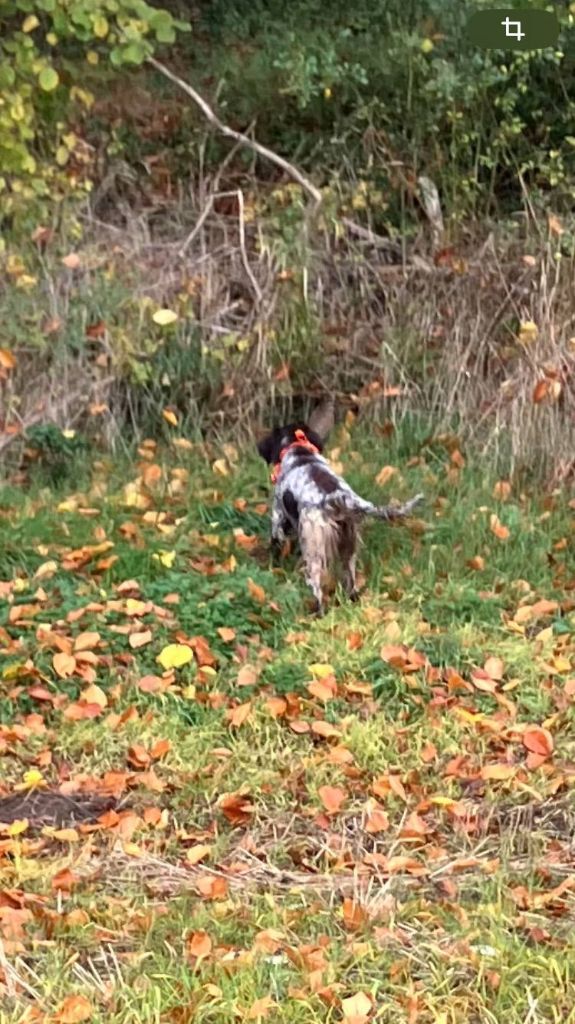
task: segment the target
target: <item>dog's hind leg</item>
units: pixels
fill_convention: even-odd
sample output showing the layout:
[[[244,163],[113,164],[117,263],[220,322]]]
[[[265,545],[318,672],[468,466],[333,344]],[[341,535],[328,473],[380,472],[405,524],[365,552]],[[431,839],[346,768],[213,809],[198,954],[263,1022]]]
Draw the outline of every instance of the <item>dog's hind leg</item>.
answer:
[[[321,513],[315,508],[301,514],[299,525],[299,533],[300,543],[305,569],[305,576],[306,582],[311,589],[315,599],[315,611],[318,616],[322,616],[325,612],[322,589],[322,577],[327,567],[328,555],[328,536],[330,527],[325,521]]]
[[[345,590],[350,600],[355,602],[359,600],[359,594],[357,589],[356,576],[356,572],[358,537],[358,532],[355,523],[348,520],[340,523],[339,555],[343,569],[343,582]]]

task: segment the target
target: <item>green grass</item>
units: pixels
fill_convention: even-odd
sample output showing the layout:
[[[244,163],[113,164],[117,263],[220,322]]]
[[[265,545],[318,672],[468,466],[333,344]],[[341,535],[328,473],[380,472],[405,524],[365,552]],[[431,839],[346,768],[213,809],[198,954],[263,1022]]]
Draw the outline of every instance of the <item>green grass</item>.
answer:
[[[371,1020],[408,1023],[575,1021],[573,918],[570,845],[575,815],[571,793],[575,753],[572,695],[574,614],[566,588],[572,532],[565,501],[557,496],[549,509],[522,495],[496,500],[484,466],[469,463],[454,480],[447,461],[420,431],[405,430],[380,447],[343,440],[340,456],[350,483],[373,497],[427,495],[420,521],[400,528],[367,527],[360,566],[365,577],[361,603],[352,607],[337,590],[322,621],[308,617],[306,589],[294,558],[273,570],[267,554],[266,473],[248,452],[221,478],[202,456],[167,448],[156,453],[163,479],[146,492],[147,508],[127,503],[124,487],[139,474],[134,464],[100,465],[49,488],[39,475],[24,489],[7,485],[0,493],[0,793],[15,793],[29,771],[40,772],[45,785],[115,793],[121,804],[96,830],[0,830],[1,1022],[57,1021],[74,1011],[73,994],[85,996],[98,1023],[262,1020],[316,1024],[353,1015],[347,999],[362,992],[371,1002]],[[96,698],[106,703],[94,717],[74,716],[89,681],[79,661],[66,679],[55,671],[54,653],[90,631]],[[167,643],[190,643],[197,654],[152,692],[139,688],[142,676],[163,674],[156,658]],[[556,749],[541,766],[530,766],[521,736],[526,725],[548,728]],[[493,693],[474,685],[474,673],[489,657],[502,659],[503,677]],[[398,644],[422,657],[421,667],[405,673],[387,659]],[[369,831],[373,795],[388,818],[381,831]],[[541,600],[557,602],[524,621],[518,607]],[[326,786],[342,790],[342,806],[326,813]],[[399,468],[384,491],[374,481],[385,463]],[[73,887],[59,892],[53,877],[66,868],[73,872]],[[500,781],[481,778],[487,765],[512,766]],[[511,534],[499,541],[489,527],[494,512]],[[168,488],[173,469],[188,471],[180,490]],[[128,636],[150,630],[149,642],[132,648]],[[139,592],[121,586],[135,579]]]

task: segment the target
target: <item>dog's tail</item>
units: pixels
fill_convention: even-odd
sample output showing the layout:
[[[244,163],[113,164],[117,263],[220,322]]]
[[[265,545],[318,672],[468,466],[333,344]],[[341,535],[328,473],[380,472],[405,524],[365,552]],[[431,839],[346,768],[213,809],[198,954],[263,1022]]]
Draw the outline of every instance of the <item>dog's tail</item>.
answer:
[[[356,518],[371,517],[390,522],[399,519],[403,519],[410,515],[412,511],[423,499],[423,493],[418,495],[401,505],[395,505],[377,506],[353,493],[339,492],[326,498],[324,505],[325,511],[332,514],[337,518]]]

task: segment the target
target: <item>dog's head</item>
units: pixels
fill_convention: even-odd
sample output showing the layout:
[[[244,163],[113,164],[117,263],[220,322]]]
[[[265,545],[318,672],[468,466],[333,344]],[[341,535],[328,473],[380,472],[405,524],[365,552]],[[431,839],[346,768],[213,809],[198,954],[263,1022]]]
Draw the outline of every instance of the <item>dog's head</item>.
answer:
[[[302,430],[310,442],[317,447],[320,452],[324,449],[322,440],[316,432],[304,422],[301,421],[275,428],[261,439],[257,446],[259,453],[269,465],[275,465],[279,460],[281,451],[296,441],[296,430]]]
[[[258,444],[258,451],[268,464],[275,465],[279,460],[281,451],[296,440],[295,434],[297,430],[302,430],[310,442],[321,452],[334,423],[334,400],[330,397],[321,402],[313,411],[308,423],[298,422],[275,428],[268,434],[262,438]]]

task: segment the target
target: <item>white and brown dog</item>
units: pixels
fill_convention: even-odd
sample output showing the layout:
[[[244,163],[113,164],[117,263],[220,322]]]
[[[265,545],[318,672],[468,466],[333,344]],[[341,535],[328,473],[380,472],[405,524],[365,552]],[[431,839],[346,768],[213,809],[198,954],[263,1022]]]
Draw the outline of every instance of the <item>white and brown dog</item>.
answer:
[[[258,452],[273,468],[271,479],[275,486],[272,510],[271,539],[274,555],[280,550],[290,535],[297,534],[304,562],[306,581],[313,591],[317,614],[324,614],[324,605],[321,584],[323,575],[337,556],[343,566],[343,583],[350,600],[357,600],[356,564],[360,525],[365,516],[390,521],[405,518],[422,498],[420,494],[401,506],[377,506],[356,494],[346,481],[335,473],[321,453],[328,433],[322,428],[323,411],[320,406],[310,418],[309,425],[299,422],[276,428],[258,443]]]

